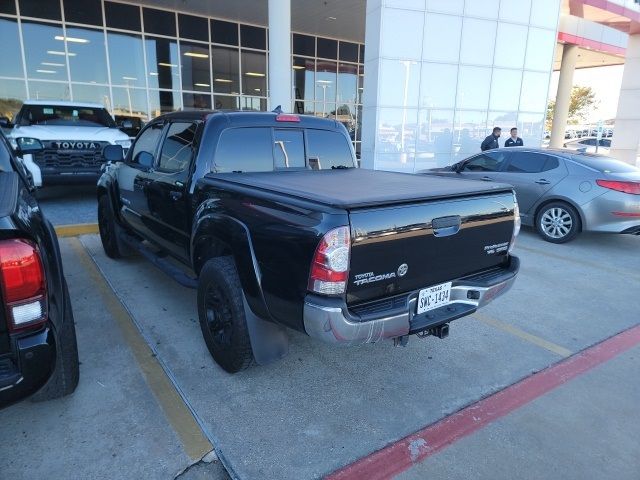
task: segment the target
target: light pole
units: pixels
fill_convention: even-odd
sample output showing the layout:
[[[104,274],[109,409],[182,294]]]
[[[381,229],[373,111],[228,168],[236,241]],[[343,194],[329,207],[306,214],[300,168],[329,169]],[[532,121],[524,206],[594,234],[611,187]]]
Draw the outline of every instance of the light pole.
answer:
[[[405,145],[405,141],[406,115],[408,95],[409,77],[410,70],[410,66],[418,63],[414,61],[409,61],[405,60],[400,62],[405,68],[405,76],[403,96],[403,112],[401,128],[401,151],[405,152],[404,151]]]

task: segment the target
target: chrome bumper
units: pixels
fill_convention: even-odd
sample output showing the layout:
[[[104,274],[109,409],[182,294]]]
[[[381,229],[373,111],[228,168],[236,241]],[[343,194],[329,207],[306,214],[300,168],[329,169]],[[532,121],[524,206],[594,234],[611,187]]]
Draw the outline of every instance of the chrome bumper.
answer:
[[[407,306],[400,312],[396,311],[392,314],[362,318],[350,313],[342,299],[329,299],[310,295],[305,299],[304,312],[304,325],[306,333],[310,336],[328,343],[350,345],[372,343],[385,339],[398,337],[418,332],[456,319],[470,314],[508,291],[515,281],[519,268],[519,259],[512,256],[509,267],[495,272],[488,278],[483,274],[453,281],[451,291],[451,304],[421,315],[415,315],[418,291],[411,293],[408,297]]]

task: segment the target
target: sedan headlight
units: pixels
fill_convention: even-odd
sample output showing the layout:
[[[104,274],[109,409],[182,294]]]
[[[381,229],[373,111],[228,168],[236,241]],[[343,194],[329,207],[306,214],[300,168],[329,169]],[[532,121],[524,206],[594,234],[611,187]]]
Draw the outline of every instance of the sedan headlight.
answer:
[[[122,146],[123,149],[127,149],[131,147],[131,140],[129,139],[125,139],[127,140],[117,140],[116,139],[115,144]]]

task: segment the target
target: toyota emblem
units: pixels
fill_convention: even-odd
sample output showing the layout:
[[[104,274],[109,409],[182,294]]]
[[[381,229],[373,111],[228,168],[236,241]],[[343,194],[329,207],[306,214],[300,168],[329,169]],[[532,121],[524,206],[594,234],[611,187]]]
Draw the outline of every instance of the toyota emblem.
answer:
[[[405,262],[404,264],[400,265],[397,271],[398,276],[401,277],[405,276],[408,270],[408,266]]]

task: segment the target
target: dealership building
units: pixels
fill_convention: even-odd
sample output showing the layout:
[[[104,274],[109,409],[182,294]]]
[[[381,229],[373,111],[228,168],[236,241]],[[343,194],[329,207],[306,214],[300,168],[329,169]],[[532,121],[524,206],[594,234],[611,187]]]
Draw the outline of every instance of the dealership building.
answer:
[[[25,99],[67,100],[103,103],[118,120],[146,121],[160,114],[181,109],[222,109],[271,110],[280,104],[285,111],[333,118],[345,125],[364,167],[412,172],[448,164],[479,151],[479,144],[494,126],[517,127],[527,146],[542,144],[551,71],[560,71],[552,145],[563,143],[574,69],[623,63],[625,67],[611,154],[632,164],[637,161],[640,132],[640,6],[637,0],[249,0],[218,1],[200,0],[0,0],[0,39],[4,54],[0,67],[0,116],[12,116]]]

